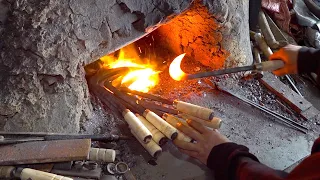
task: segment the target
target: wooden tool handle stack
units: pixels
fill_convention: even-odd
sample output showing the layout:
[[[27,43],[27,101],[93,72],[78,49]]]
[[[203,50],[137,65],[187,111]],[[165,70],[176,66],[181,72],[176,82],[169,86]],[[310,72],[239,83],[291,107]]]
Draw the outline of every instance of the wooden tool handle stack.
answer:
[[[214,113],[213,110],[186,102],[176,100],[170,105],[175,108],[178,113],[174,115],[167,113],[163,113],[162,118],[154,112],[148,109],[145,110],[142,116],[137,113],[135,117],[142,123],[135,123],[140,125],[132,129],[130,124],[126,118],[132,133],[140,143],[149,153],[152,157],[157,157],[161,154],[162,150],[160,146],[164,144],[163,142],[166,142],[167,139],[172,140],[178,139],[179,140],[189,142],[193,142],[193,140],[182,132],[176,129],[178,122],[186,126],[189,126],[186,120],[191,120],[199,123],[209,128],[216,129],[220,128],[222,121],[220,118],[214,117]],[[153,139],[147,142],[143,140],[143,136],[139,136],[139,133],[147,131],[143,130],[146,129],[150,132],[152,138]]]

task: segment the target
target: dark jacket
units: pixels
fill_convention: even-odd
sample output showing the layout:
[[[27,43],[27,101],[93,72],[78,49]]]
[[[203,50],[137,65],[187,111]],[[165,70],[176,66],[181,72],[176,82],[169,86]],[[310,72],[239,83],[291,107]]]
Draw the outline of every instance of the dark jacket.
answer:
[[[289,174],[282,171],[272,169],[260,163],[258,159],[254,155],[250,153],[248,148],[244,146],[233,143],[226,143],[216,146],[212,149],[207,161],[207,166],[213,170],[216,180],[284,180],[282,179],[291,180],[320,180],[320,138],[315,141],[315,142],[312,148],[311,155],[304,160],[291,172]],[[303,48],[299,51],[298,60],[298,72],[301,73],[313,72],[318,74],[318,83],[320,78],[320,50],[316,50],[311,48]]]

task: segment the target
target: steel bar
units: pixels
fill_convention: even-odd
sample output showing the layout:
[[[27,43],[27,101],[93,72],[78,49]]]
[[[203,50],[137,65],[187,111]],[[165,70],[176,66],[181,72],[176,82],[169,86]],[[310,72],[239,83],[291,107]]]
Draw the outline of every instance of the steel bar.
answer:
[[[135,110],[142,114],[145,110],[147,108],[145,108],[138,104],[136,104],[135,99],[131,96],[120,91],[116,88],[112,86],[113,85],[108,82],[104,82],[105,87],[111,91],[112,91],[114,95],[121,99],[125,101],[129,104],[135,108]]]
[[[106,69],[106,67],[104,67],[102,68],[98,71],[96,75],[95,75],[90,79],[94,81],[94,84],[100,84],[102,80],[103,81],[107,80],[108,78],[116,75],[119,74],[127,73],[130,69],[131,68],[125,67],[116,68],[110,69]]]
[[[285,124],[290,126],[301,132],[306,133],[308,129],[301,125],[296,123],[297,122],[288,121],[287,119],[283,118],[285,116],[280,115],[279,117],[279,114],[275,113],[270,110],[268,110],[268,109],[261,106],[253,102],[252,102],[249,100],[234,95],[234,96],[248,104],[249,104],[255,107],[272,116],[276,118]]]
[[[172,105],[173,103],[173,101],[167,99],[154,95],[147,93],[145,93],[137,91],[131,90],[127,88],[120,88],[120,92],[121,91],[132,94],[137,95],[142,97],[147,98],[151,100],[157,101],[162,103]]]
[[[190,74],[186,75],[185,79],[194,79],[208,77],[217,76],[227,74],[235,73],[239,72],[255,70],[256,65],[248,65],[250,66],[245,66],[241,67],[231,68],[219,70],[212,71],[208,72],[204,72],[195,74]]]
[[[275,114],[275,115],[287,120],[288,121],[289,121],[294,124],[301,127],[302,128],[306,129],[307,131],[308,129],[308,128],[298,123],[293,120],[282,115],[278,113],[274,112],[267,108],[264,108],[266,107],[260,105],[245,98],[239,97],[241,96],[234,95],[234,96],[243,101],[245,101],[252,104],[253,105],[262,109],[264,109],[264,110],[269,112],[270,113]]]
[[[0,141],[0,145],[16,144],[19,143],[31,142],[36,141],[42,141],[45,139],[42,137],[33,137],[31,138],[21,138],[17,139],[13,138],[4,138],[4,139]]]
[[[289,82],[292,87],[299,95],[303,97],[303,96],[296,86],[295,85],[292,79],[291,80],[291,76],[287,75],[285,75],[286,78]]]
[[[171,114],[177,115],[178,113],[179,112],[175,109],[168,108],[163,106],[148,102],[141,100],[137,100],[137,103],[141,105],[147,109],[157,109],[157,110]]]
[[[116,97],[113,96],[112,93],[107,90],[99,85],[95,85],[93,92],[101,101],[105,105],[112,111],[115,113],[117,112],[121,113],[117,115],[121,116],[122,111],[126,110],[125,109],[125,107],[118,103],[117,102]]]
[[[116,141],[121,140],[125,140],[130,139],[129,137],[125,136],[114,135],[104,134],[93,134],[95,135],[87,134],[82,134],[84,135],[78,134],[80,135],[50,135],[44,136],[44,139],[47,140],[59,140],[76,139],[90,139],[93,141],[113,142]]]

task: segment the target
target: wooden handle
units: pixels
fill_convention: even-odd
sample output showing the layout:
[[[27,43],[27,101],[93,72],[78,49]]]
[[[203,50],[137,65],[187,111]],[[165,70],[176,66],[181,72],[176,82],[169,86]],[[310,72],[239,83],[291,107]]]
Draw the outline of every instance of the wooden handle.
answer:
[[[214,117],[209,121],[198,118],[187,114],[179,114],[178,116],[184,119],[189,119],[199,123],[207,127],[209,127],[215,129],[219,129],[221,127],[222,121],[220,118]]]
[[[178,111],[203,119],[207,120],[211,120],[214,116],[214,111],[210,109],[196,105],[189,103],[181,101],[174,100],[174,106],[176,107]]]
[[[284,62],[280,60],[274,60],[272,61],[266,61],[261,63],[262,67],[262,71],[269,71],[271,72],[279,69],[284,67]]]
[[[96,148],[91,148],[87,159],[92,161],[109,162],[114,162],[115,160],[116,154],[115,150],[110,149]]]
[[[143,115],[144,115],[144,117],[160,131],[168,138],[173,140],[177,137],[178,133],[177,134],[177,129],[164,120],[156,114],[153,112],[149,110],[146,110]]]
[[[163,118],[171,125],[175,127],[176,127],[177,123],[181,123],[187,126],[189,125],[184,121],[172,115],[166,113],[166,114],[163,115]],[[190,137],[181,132],[181,131],[178,130],[177,129],[178,133],[177,139],[183,141],[190,142],[193,140]]]
[[[137,139],[140,143],[149,153],[152,157],[157,158],[159,157],[162,152],[162,148],[152,140],[148,143],[144,143],[137,138]],[[136,136],[135,132],[131,131],[132,134],[136,137]]]
[[[129,125],[130,129],[132,129],[135,133],[139,139],[146,143],[150,142],[152,138],[152,134],[145,126],[131,111],[127,110],[123,112],[123,114],[124,118]]]
[[[21,180],[54,180],[72,180],[74,179],[70,178],[54,174],[40,171],[28,168],[24,168],[21,172],[20,176]]]
[[[0,176],[1,180],[3,178],[12,178],[13,174],[13,172],[15,169],[15,167],[11,166],[0,166]]]
[[[142,116],[138,114],[136,114],[136,115],[141,122],[145,125],[147,129],[151,132],[152,136],[152,140],[156,142],[157,144],[161,146],[165,144],[167,141],[167,139],[163,133],[162,133],[154,126],[149,122]]]

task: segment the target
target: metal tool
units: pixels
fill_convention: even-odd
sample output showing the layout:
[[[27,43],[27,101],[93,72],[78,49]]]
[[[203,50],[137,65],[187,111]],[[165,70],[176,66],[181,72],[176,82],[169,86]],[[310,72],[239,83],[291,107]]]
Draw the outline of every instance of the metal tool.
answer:
[[[236,94],[223,89],[219,89],[239,99],[248,104],[253,106],[270,115],[274,117],[278,120],[284,124],[293,128],[305,134],[307,133],[308,129],[308,128],[296,122],[295,121],[280,114],[270,110],[265,107],[258,104]]]
[[[174,61],[170,64],[169,71],[170,75],[174,80],[178,81],[183,80],[187,80],[201,78],[215,76],[240,72],[253,70],[256,71],[273,71],[281,68],[284,67],[284,62],[280,60],[266,61],[267,62],[257,63],[252,65],[240,67],[231,68],[225,69],[206,72],[204,72],[193,74],[188,74],[182,71],[180,66],[181,62],[185,55],[186,54],[181,54],[173,60]]]
[[[204,72],[195,74],[189,74],[185,76],[185,79],[194,79],[206,77],[217,76],[221,75],[234,73],[246,71],[252,71],[250,70],[259,71],[273,71],[281,68],[284,66],[284,62],[279,60],[274,60],[276,61],[268,61],[247,66],[231,68],[220,70],[212,71],[208,72]]]
[[[66,134],[54,133],[34,132],[8,132],[0,131],[0,135],[24,137],[25,138],[8,138],[0,139],[0,145],[3,144],[13,144],[22,142],[39,141],[63,140],[78,139],[90,139],[93,141],[112,142],[120,140],[124,140],[129,139],[131,138],[127,136],[112,135],[108,134]]]
[[[42,137],[33,137],[31,138],[6,138],[0,139],[0,145],[3,145],[14,144],[27,142],[38,141],[42,141],[45,139]]]

